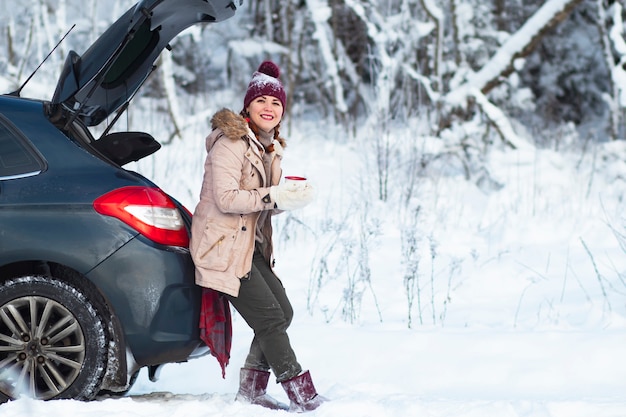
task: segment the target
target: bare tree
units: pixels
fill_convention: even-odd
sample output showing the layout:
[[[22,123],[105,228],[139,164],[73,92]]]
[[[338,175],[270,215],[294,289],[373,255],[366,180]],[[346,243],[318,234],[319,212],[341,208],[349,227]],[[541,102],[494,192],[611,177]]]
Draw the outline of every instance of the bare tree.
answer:
[[[603,55],[609,72],[610,94],[606,94],[604,98],[608,105],[610,113],[608,123],[609,136],[614,140],[619,137],[619,128],[623,109],[620,105],[620,95],[625,93],[617,79],[625,77],[626,73],[623,67],[626,62],[626,42],[624,39],[624,24],[622,20],[623,8],[619,2],[613,2],[608,8],[605,0],[597,0],[597,7],[599,18],[597,25],[600,36]]]

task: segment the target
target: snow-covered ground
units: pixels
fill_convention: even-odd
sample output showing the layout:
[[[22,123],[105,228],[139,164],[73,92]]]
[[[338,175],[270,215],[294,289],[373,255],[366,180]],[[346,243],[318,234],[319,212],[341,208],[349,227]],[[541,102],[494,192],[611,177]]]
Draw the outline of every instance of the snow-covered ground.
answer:
[[[310,366],[317,388],[333,400],[308,415],[314,416],[341,417],[620,417],[626,416],[626,365],[623,359],[624,331],[570,331],[556,330],[534,331],[504,331],[489,329],[433,329],[414,331],[392,326],[327,326],[302,317],[295,324],[291,335],[302,362]],[[212,358],[199,359],[186,364],[166,366],[158,383],[150,383],[143,374],[128,398],[108,399],[85,403],[70,400],[43,402],[23,399],[0,406],[2,417],[21,417],[37,415],[91,417],[119,416],[138,417],[275,416],[289,414],[233,402],[237,386],[237,366],[244,358],[247,332],[238,324],[234,354],[225,381],[221,379],[219,369]],[[284,393],[272,383],[269,391],[285,401]]]
[[[409,329],[405,263],[401,254],[402,221],[397,203],[380,203],[359,178],[373,174],[357,140],[341,145],[323,138],[322,130],[302,127],[291,133],[284,164],[284,174],[307,175],[319,192],[314,205],[277,219],[277,268],[297,312],[289,334],[302,365],[310,370],[319,392],[332,399],[309,416],[358,417],[626,417],[626,271],[625,217],[626,143],[605,144],[587,152],[536,150],[493,152],[489,162],[492,178],[504,186],[486,193],[458,176],[432,175],[420,178],[417,194],[421,209],[415,228],[422,254],[417,263],[420,294],[411,307],[413,325]],[[245,323],[235,313],[233,352],[225,381],[213,356],[166,366],[155,384],[142,372],[127,398],[102,398],[88,403],[69,400],[41,402],[23,398],[0,406],[0,416],[147,417],[274,416],[287,414],[235,402],[239,369],[252,336]],[[203,138],[197,135],[161,150],[157,156],[136,166],[192,209],[199,187],[203,158]],[[354,245],[367,247],[369,269],[358,269],[362,251],[345,252],[352,235]],[[286,397],[279,385],[270,383],[269,392],[285,402]],[[321,259],[328,262],[329,273],[318,274]],[[365,270],[371,273],[369,282],[357,275]],[[397,171],[391,185],[397,187]]]

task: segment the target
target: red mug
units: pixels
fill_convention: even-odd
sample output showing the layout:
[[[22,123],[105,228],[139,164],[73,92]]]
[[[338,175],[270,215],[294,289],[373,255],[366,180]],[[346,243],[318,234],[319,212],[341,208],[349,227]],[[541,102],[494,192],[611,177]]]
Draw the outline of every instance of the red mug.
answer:
[[[305,186],[306,184],[307,178],[302,176],[285,176],[284,179],[285,184],[292,188],[300,188]]]

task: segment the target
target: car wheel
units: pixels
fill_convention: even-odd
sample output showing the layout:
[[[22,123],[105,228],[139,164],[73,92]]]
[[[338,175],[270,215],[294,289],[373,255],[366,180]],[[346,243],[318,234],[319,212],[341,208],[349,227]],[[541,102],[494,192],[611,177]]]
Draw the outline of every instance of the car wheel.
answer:
[[[24,396],[45,400],[56,398],[92,399],[98,391],[104,375],[107,356],[107,339],[102,320],[95,307],[79,288],[52,277],[36,276],[27,276],[8,280],[0,285],[0,401]]]

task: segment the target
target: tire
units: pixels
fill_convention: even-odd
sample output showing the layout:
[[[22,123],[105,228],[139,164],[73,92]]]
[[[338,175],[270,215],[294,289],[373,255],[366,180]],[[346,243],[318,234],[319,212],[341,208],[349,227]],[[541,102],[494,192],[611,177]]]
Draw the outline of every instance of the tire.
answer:
[[[24,396],[43,400],[65,398],[91,400],[98,391],[106,370],[107,350],[107,338],[102,320],[93,304],[80,289],[53,277],[37,276],[25,276],[0,283],[0,402]]]
[[[117,391],[103,390],[99,391],[97,395],[98,399],[101,397],[106,398],[114,398],[123,397],[127,395],[132,388],[136,381],[137,381],[140,370],[136,370],[131,376],[129,380],[128,385],[125,389],[121,391]]]

